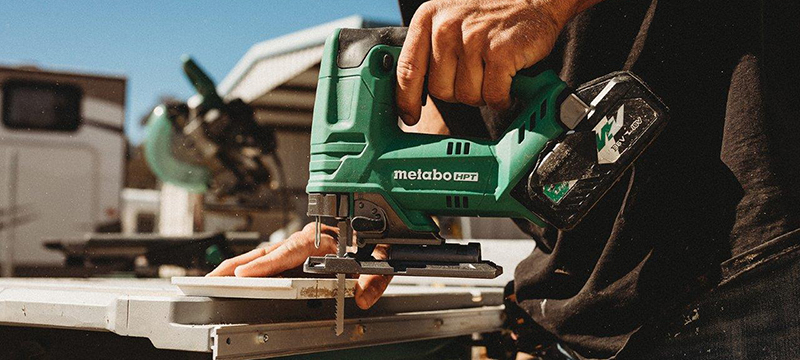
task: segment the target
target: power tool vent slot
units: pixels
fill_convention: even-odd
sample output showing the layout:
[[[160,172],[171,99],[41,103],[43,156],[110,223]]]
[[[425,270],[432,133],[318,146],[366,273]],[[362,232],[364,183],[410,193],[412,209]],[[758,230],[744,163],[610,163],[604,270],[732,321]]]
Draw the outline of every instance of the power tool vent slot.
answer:
[[[468,155],[470,151],[471,144],[468,142],[448,142],[447,145],[446,155],[462,155],[462,144],[463,146],[463,154]]]
[[[547,101],[543,101],[540,106],[539,115],[539,119],[542,119],[546,116],[547,112]],[[530,125],[532,129],[535,124],[534,125]]]
[[[469,201],[467,196],[446,196],[446,204],[447,208],[461,208],[465,209],[469,208]]]
[[[539,111],[532,113],[528,122],[527,123],[527,131],[533,131],[536,125],[537,119],[541,119],[546,116],[547,108],[547,102],[543,101],[540,106]],[[525,140],[526,124],[524,123],[518,128],[518,143],[520,144]]]

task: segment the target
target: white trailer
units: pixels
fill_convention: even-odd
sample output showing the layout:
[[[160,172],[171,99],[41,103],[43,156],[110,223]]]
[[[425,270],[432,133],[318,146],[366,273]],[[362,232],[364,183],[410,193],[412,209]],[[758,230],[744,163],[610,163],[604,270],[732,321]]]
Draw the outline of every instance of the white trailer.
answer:
[[[0,184],[0,265],[4,276],[12,276],[14,268],[61,265],[63,255],[43,248],[43,240],[49,238],[76,237],[95,230],[101,225],[119,221],[120,205],[120,193],[124,182],[125,141],[123,132],[126,80],[122,77],[48,71],[35,68],[0,67]]]

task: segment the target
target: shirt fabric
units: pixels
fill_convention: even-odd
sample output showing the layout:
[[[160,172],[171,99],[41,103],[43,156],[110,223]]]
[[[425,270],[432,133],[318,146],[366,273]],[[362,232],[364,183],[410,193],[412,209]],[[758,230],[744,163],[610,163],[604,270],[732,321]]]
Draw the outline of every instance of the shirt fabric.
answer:
[[[540,64],[559,71],[562,78],[573,87],[616,70],[630,70],[640,76],[670,109],[670,121],[661,135],[577,227],[569,231],[537,227],[522,220],[516,223],[537,241],[537,248],[515,270],[515,294],[519,305],[531,316],[535,323],[584,358],[614,358],[641,329],[655,326],[672,312],[714,286],[761,263],[751,260],[783,256],[798,248],[800,222],[800,120],[795,104],[800,100],[800,61],[789,54],[799,53],[797,16],[800,6],[796,1],[656,1],[607,0],[578,15],[567,25],[551,55]],[[512,119],[494,112],[436,101],[453,136],[497,138]],[[421,1],[400,1],[406,24]]]

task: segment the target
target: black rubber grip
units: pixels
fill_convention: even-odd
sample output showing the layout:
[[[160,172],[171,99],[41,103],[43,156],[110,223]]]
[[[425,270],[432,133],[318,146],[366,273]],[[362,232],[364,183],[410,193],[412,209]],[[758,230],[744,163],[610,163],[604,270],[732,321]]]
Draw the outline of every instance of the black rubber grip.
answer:
[[[408,28],[404,27],[384,27],[382,28],[356,29],[342,29],[339,34],[339,39],[337,61],[338,67],[343,69],[348,68],[354,68],[360,66],[371,49],[377,45],[402,46],[406,36]]]

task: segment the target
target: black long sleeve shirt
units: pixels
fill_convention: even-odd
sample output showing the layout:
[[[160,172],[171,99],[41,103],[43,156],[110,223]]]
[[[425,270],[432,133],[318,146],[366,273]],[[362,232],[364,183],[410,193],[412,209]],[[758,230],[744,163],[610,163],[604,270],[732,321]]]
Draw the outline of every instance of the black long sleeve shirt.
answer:
[[[796,1],[652,1],[606,0],[574,18],[563,31],[554,51],[543,63],[559,72],[572,87],[621,68],[631,70],[645,80],[670,108],[670,123],[658,139],[578,226],[567,233],[518,222],[537,242],[536,250],[515,269],[515,289],[517,301],[535,323],[586,358],[612,358],[645,326],[651,326],[664,312],[683,305],[700,292],[747,269],[747,259],[774,255],[800,242],[800,121],[796,105],[800,96],[800,61],[791,55],[799,52],[797,16],[800,6]],[[510,121],[488,110],[437,102],[452,135],[497,137]],[[421,1],[401,1],[401,8],[406,24]]]

